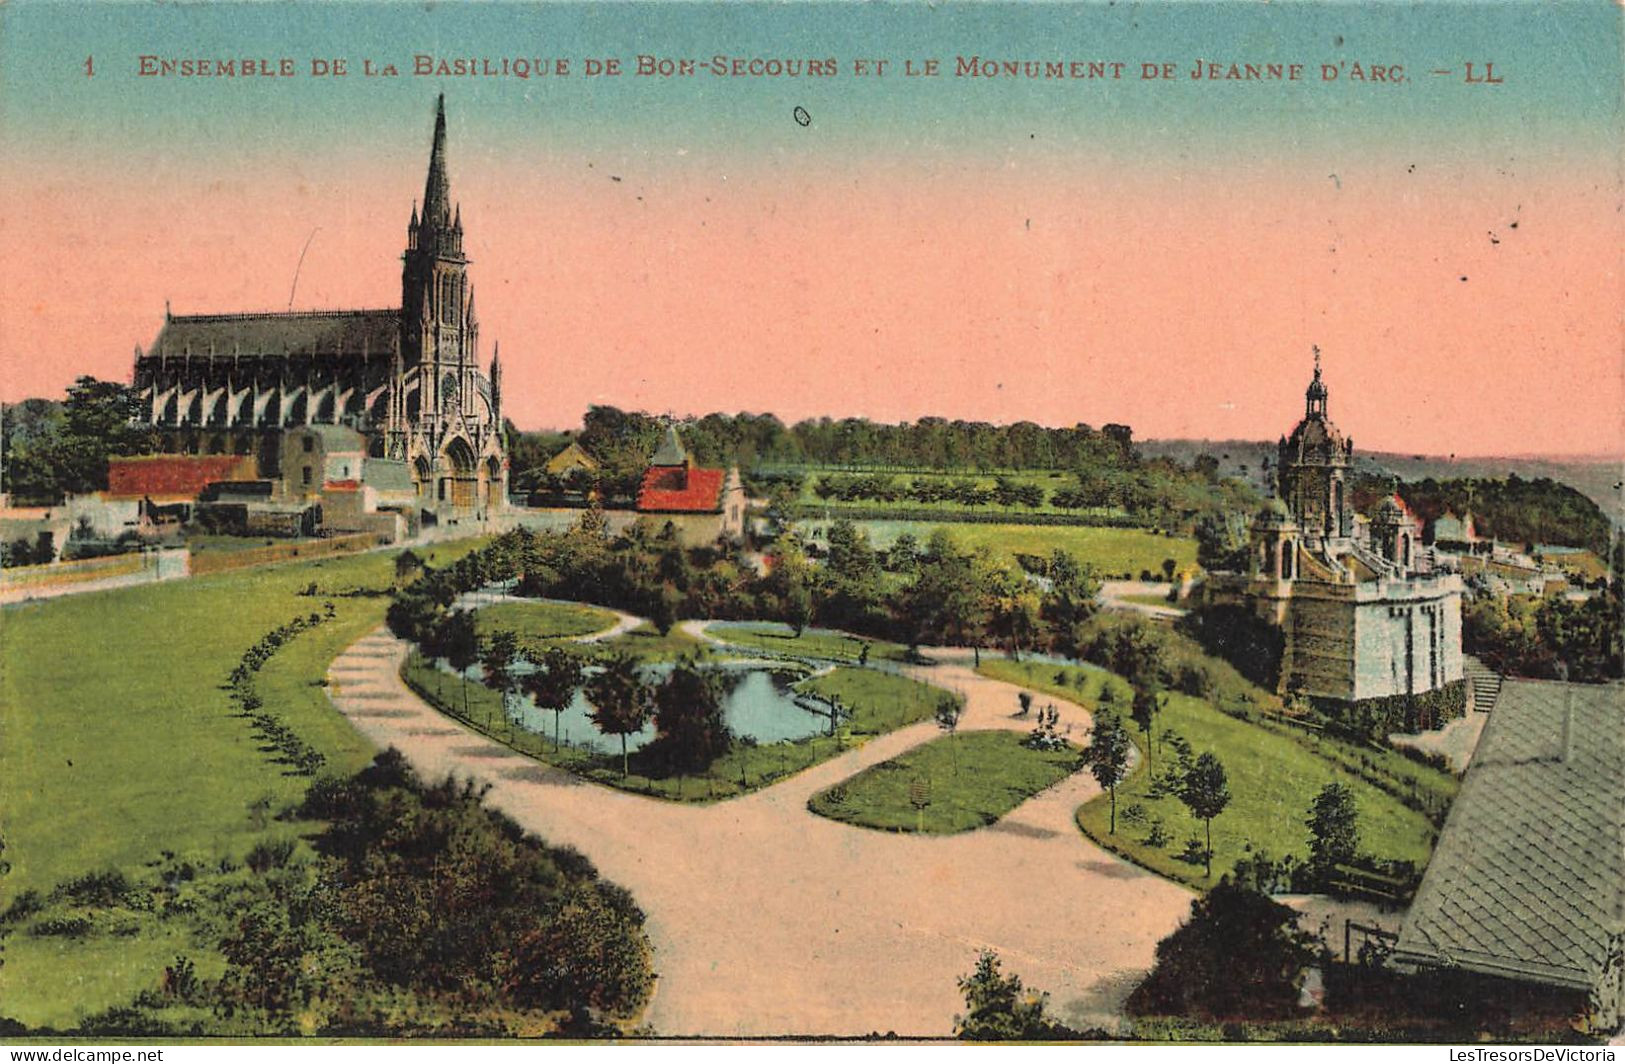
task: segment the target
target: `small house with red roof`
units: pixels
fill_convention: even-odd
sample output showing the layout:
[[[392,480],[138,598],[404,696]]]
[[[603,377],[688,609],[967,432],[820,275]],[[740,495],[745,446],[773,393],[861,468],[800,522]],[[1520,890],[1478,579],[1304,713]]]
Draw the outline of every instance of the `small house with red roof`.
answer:
[[[640,517],[647,517],[659,528],[670,523],[685,546],[707,545],[720,539],[737,540],[743,537],[746,504],[743,486],[738,470],[699,467],[685,450],[674,426],[668,426],[665,437],[644,474],[638,492],[636,511]]]

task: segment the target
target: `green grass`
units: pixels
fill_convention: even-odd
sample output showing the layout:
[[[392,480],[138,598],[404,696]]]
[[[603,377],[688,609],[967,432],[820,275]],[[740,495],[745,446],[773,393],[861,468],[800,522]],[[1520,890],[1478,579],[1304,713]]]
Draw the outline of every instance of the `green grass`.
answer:
[[[872,639],[826,629],[807,629],[797,638],[790,626],[779,623],[761,623],[745,625],[712,625],[706,633],[713,638],[734,645],[786,656],[855,663],[859,661],[863,644],[869,644],[868,661],[907,661],[907,647],[883,640]]]
[[[1180,569],[1195,567],[1196,545],[1192,537],[1166,536],[1147,530],[1066,525],[990,524],[967,522],[863,521],[854,522],[867,531],[875,547],[888,548],[903,531],[913,533],[922,545],[936,528],[947,528],[960,545],[967,548],[986,546],[997,557],[1008,559],[1019,553],[1046,557],[1055,549],[1065,549],[1082,561],[1093,565],[1101,575],[1138,577],[1141,570],[1160,572],[1164,559],[1173,558]],[[803,531],[820,522],[802,522],[796,524]]]
[[[265,703],[327,758],[332,771],[350,771],[368,762],[374,750],[330,705],[320,682],[332,657],[381,622],[388,599],[382,596],[306,597],[296,593],[314,580],[323,591],[390,585],[394,553],[376,552],[80,595],[6,608],[0,622],[0,795],[9,872],[0,882],[0,909],[25,888],[48,892],[57,882],[91,871],[114,867],[135,878],[162,850],[210,867],[226,856],[238,861],[257,843],[299,829],[271,818],[300,799],[309,779],[284,774],[228,700],[224,683],[243,652],[271,629],[333,601],[336,617],[296,637],[269,660],[256,681]],[[5,1013],[33,1024],[69,1025],[81,1014],[119,1003],[150,983],[175,954],[170,935],[144,933],[118,940],[119,964],[106,964],[107,944],[10,935],[0,986]],[[443,562],[473,547],[442,544],[435,549]]]
[[[853,707],[855,713],[846,726],[854,736],[876,736],[931,717],[942,695],[939,689],[897,674],[863,668],[837,667],[830,672],[810,678],[797,685],[799,690],[825,698],[836,697],[846,706]]]
[[[1022,747],[1022,733],[1002,731],[972,731],[936,739],[872,767],[814,796],[808,803],[809,810],[834,820],[880,830],[942,834],[962,832],[993,823],[1027,799],[1067,777],[1080,766],[1080,751],[1071,747],[1054,751],[1037,751]],[[915,806],[917,797],[927,802],[922,809]]]
[[[606,630],[616,623],[615,615],[607,610],[587,605],[546,602],[502,602],[479,608],[476,614],[476,630],[483,639],[499,629],[513,631],[522,642],[541,642],[574,638]]]
[[[296,544],[314,541],[309,537],[238,536],[215,534],[192,533],[185,536],[185,545],[192,553],[211,552],[234,552],[257,549],[278,544]]]
[[[1105,847],[1174,880],[1200,887],[1209,886],[1252,851],[1263,849],[1277,859],[1288,853],[1306,857],[1308,833],[1304,823],[1313,799],[1323,785],[1337,780],[1352,787],[1358,809],[1362,851],[1384,858],[1410,860],[1422,867],[1430,854],[1437,833],[1427,817],[1406,805],[1358,770],[1360,749],[1334,740],[1293,736],[1278,727],[1232,717],[1195,698],[1170,692],[1154,726],[1160,741],[1154,755],[1159,771],[1171,753],[1159,737],[1169,728],[1189,741],[1195,755],[1210,751],[1225,765],[1231,796],[1229,807],[1213,821],[1213,877],[1205,877],[1203,866],[1180,859],[1188,838],[1202,838],[1203,827],[1175,796],[1153,797],[1143,734],[1129,721],[1132,738],[1141,751],[1140,767],[1117,789],[1117,833],[1109,832],[1110,803],[1106,794],[1083,805],[1076,816],[1083,831]],[[985,659],[980,671],[989,676],[1096,708],[1103,675],[1099,670]],[[1395,755],[1401,766],[1380,758],[1381,766],[1416,778],[1433,771]],[[1152,821],[1160,818],[1170,841],[1159,848],[1146,842]],[[1127,718],[1127,685],[1113,677],[1120,712]],[[1136,805],[1143,810],[1143,819],[1127,812]],[[1080,675],[1087,685],[1081,692],[1075,685]],[[1440,788],[1448,777],[1436,772]]]
[[[646,622],[636,628],[619,636],[591,644],[590,647],[609,652],[625,652],[645,662],[669,661],[683,656],[708,657],[712,653],[709,646],[675,626],[662,636],[652,624]]]
[[[477,682],[464,684],[414,652],[403,667],[403,679],[431,705],[517,752],[607,786],[675,801],[706,802],[748,793],[793,775],[885,732],[930,717],[942,691],[899,675],[866,669],[840,668],[803,682],[800,688],[815,695],[838,695],[855,712],[852,719],[838,728],[835,735],[820,734],[795,741],[759,745],[738,743],[704,773],[682,778],[652,774],[633,751],[628,775],[622,776],[620,755],[565,745],[555,748],[550,735],[512,726],[505,716],[499,694]],[[662,660],[658,653],[642,660]]]

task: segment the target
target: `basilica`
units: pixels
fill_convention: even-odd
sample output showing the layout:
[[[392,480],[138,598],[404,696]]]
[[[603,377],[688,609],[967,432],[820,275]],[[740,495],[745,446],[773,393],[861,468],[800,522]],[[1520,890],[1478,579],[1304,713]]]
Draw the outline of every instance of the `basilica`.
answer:
[[[502,428],[501,363],[494,353],[486,373],[479,364],[479,330],[460,207],[451,197],[447,163],[444,96],[437,104],[422,210],[413,205],[403,258],[400,306],[390,309],[178,315],[169,313],[151,347],[136,352],[134,382],[143,415],[172,455],[237,456],[288,502],[316,498],[335,485],[354,491],[374,481],[425,520],[493,512],[504,505],[508,463]]]
[[[1241,605],[1282,633],[1281,689],[1342,704],[1418,695],[1458,685],[1463,677],[1461,633],[1462,582],[1458,575],[1435,570],[1423,546],[1421,524],[1396,495],[1383,501],[1370,518],[1357,514],[1351,503],[1353,445],[1328,418],[1328,394],[1317,353],[1303,418],[1279,443],[1274,496],[1250,524],[1247,572],[1213,574],[1203,594],[1211,605]]]

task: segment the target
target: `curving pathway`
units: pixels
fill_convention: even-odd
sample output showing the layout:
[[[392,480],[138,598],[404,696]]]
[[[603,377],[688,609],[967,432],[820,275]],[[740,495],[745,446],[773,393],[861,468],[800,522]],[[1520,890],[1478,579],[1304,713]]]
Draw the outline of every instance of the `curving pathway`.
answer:
[[[395,745],[427,777],[453,773],[490,783],[489,802],[550,842],[579,848],[609,878],[630,889],[646,912],[660,980],[647,1019],[659,1035],[741,1037],[780,1035],[948,1035],[963,1004],[955,980],[970,969],[980,948],[993,948],[1028,985],[1049,991],[1055,1014],[1074,1025],[1112,1025],[1121,999],[1153,961],[1154,945],[1186,916],[1192,895],[1099,849],[1078,833],[1073,810],[1099,790],[1084,772],[1027,801],[994,826],[956,836],[887,835],[811,815],[804,805],[812,793],[940,734],[931,721],[900,729],[759,792],[711,805],[679,805],[590,784],[464,729],[420,701],[398,677],[409,646],[380,628],[347,649],[330,667],[328,692],[336,707],[379,747]],[[979,676],[962,664],[939,664],[906,670],[917,678],[961,691],[968,699],[960,729],[1029,728],[1031,721],[1013,720],[1019,688]],[[1087,715],[1076,705],[1059,704],[1062,728],[1086,735]]]

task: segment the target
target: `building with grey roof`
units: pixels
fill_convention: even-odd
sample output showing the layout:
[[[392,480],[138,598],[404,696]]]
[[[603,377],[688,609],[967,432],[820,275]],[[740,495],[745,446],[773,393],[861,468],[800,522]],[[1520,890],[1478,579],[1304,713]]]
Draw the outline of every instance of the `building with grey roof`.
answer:
[[[1605,1031],[1619,1025],[1625,998],[1625,687],[1508,679],[1503,686],[1396,945],[1393,961],[1406,969],[1459,970],[1575,993],[1588,1026]]]
[[[136,352],[134,380],[144,419],[165,443],[165,449],[178,454],[255,456],[262,476],[289,478],[280,460],[289,456],[288,433],[330,430],[360,432],[368,456],[403,463],[413,481],[416,508],[431,516],[484,513],[504,506],[509,465],[502,431],[500,358],[493,355],[487,374],[479,364],[479,326],[468,269],[460,207],[451,198],[446,149],[446,122],[443,96],[437,107],[421,216],[414,203],[402,258],[400,307],[387,309],[175,315],[166,308],[164,324],[150,347]],[[300,461],[290,487],[297,493],[320,493],[316,464]],[[326,479],[344,481],[363,475],[358,462],[353,473]]]

